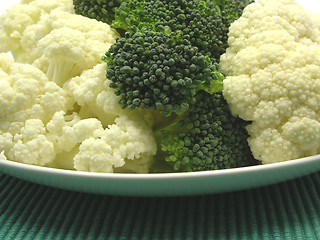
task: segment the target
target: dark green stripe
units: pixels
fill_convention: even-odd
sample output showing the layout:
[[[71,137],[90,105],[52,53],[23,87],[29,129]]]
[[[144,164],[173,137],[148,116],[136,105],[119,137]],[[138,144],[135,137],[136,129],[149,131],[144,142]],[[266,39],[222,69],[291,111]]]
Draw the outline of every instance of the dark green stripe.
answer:
[[[130,197],[130,198],[79,193],[51,188],[19,180],[0,173],[0,239],[9,240],[24,239],[40,239],[51,240],[55,239],[98,240],[108,239],[113,240],[124,239],[151,240],[179,239],[183,240],[192,239],[292,239],[320,239],[320,172],[298,179],[275,185],[250,190],[204,196],[187,197],[149,198]]]

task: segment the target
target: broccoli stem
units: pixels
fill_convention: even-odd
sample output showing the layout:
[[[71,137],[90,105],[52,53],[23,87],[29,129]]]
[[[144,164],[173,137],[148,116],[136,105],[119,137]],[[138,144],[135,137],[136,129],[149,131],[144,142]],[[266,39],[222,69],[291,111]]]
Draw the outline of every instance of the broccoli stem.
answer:
[[[188,113],[190,111],[186,110],[184,112],[180,114],[176,114],[174,113],[172,114],[168,117],[166,117],[167,121],[164,121],[153,128],[154,133],[158,136],[162,131],[171,131],[178,132],[182,130],[180,129],[178,130],[179,125],[181,128],[180,124]]]

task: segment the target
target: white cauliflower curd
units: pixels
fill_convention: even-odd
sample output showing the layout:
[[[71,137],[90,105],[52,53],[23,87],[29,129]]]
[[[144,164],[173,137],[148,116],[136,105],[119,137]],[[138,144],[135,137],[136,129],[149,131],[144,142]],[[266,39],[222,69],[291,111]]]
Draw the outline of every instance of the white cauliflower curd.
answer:
[[[261,0],[246,7],[241,17],[231,25],[229,35],[229,47],[224,55],[222,55],[220,64],[221,68],[227,76],[224,82],[223,94],[234,114],[245,120],[252,122],[247,128],[250,135],[249,144],[255,158],[265,163],[278,162],[318,154],[320,145],[320,16],[307,11],[294,0]]]
[[[131,111],[123,110],[118,103],[119,99],[108,86],[108,81],[105,76],[106,64],[100,59],[103,55],[116,40],[118,33],[107,24],[75,14],[73,8],[72,0],[47,1],[41,0],[24,0],[6,10],[0,18],[0,154],[0,158],[36,165],[96,172],[121,172],[148,173],[153,157],[156,153],[157,147],[153,134],[150,118],[139,111]],[[5,52],[11,52],[13,59]]]
[[[40,70],[29,64],[15,63],[6,53],[0,53],[0,109],[0,149],[5,151],[7,158],[32,164],[45,165],[52,162],[55,157],[55,151],[54,144],[47,138],[45,126],[52,118],[55,113],[59,111],[67,112],[73,109],[74,100],[68,95],[67,91],[47,79],[46,75]]]
[[[15,60],[18,61],[31,62],[29,55],[30,53],[26,52],[22,49],[21,42],[27,28],[36,24],[37,24],[40,19],[48,14],[55,9],[63,11],[70,13],[74,13],[73,5],[72,1],[68,0],[57,0],[53,1],[41,0],[23,0],[18,3],[7,9],[0,17],[0,51],[4,52],[9,51],[15,56]]]
[[[208,23],[203,29],[195,28],[192,20],[178,13],[177,29],[185,24],[189,31],[177,30],[174,35],[165,23],[175,24],[171,21],[158,22],[154,27],[140,29],[129,16],[123,16],[125,25],[115,29],[103,22],[75,13],[73,0],[23,0],[8,9],[0,16],[0,158],[27,164],[81,171],[112,173],[140,173],[170,171],[198,171],[243,166],[240,161],[245,160],[245,165],[273,163],[320,154],[320,16],[307,11],[294,0],[279,0],[239,1],[243,6],[238,13],[226,2],[200,5],[196,12],[199,22]],[[205,31],[209,25],[217,26],[216,44],[211,44],[196,37],[197,33],[210,34]],[[203,17],[197,13],[205,10],[213,14]],[[204,53],[214,48],[218,55]],[[243,138],[244,146],[237,139],[238,134]],[[214,91],[213,82],[222,87]],[[238,157],[247,152],[249,157]],[[236,134],[239,125],[242,133]],[[232,160],[234,155],[240,160]]]

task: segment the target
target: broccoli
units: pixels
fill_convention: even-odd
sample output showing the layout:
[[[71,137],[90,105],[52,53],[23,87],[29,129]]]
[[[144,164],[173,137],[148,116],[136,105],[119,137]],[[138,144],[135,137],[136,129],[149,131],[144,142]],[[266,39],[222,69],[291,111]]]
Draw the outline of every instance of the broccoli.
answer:
[[[200,171],[230,168],[251,165],[255,163],[247,142],[248,135],[245,127],[247,123],[238,118],[232,116],[228,106],[222,95],[223,76],[220,72],[218,66],[211,61],[209,57],[198,52],[198,48],[193,46],[186,38],[180,38],[176,34],[150,31],[132,33],[128,32],[113,45],[103,58],[107,63],[107,78],[113,82],[109,86],[115,89],[115,94],[121,97],[120,103],[123,108],[133,109],[137,108],[150,110],[154,112],[158,111],[163,115],[167,117],[162,124],[155,126],[154,130],[158,145],[157,162],[164,158],[175,171]]]
[[[214,2],[217,6],[218,12],[222,19],[222,21],[228,28],[231,24],[231,23],[240,18],[244,8],[248,5],[254,2],[254,0],[208,0]]]
[[[76,13],[91,18],[110,24],[114,28],[132,32],[143,29],[159,31],[159,28],[163,28],[168,32],[181,32],[181,36],[187,36],[193,45],[198,47],[200,52],[218,61],[220,57],[225,51],[227,47],[227,35],[230,24],[235,20],[240,17],[245,6],[255,1],[253,0],[159,0],[73,0],[74,7]]]
[[[158,28],[165,28],[167,32],[181,32],[181,35],[186,37],[191,41],[192,45],[197,46],[200,52],[218,61],[220,57],[225,51],[227,47],[227,35],[230,24],[240,16],[245,6],[254,1],[252,0],[163,0],[126,0],[116,10],[115,19],[110,26],[132,32],[143,29],[154,30],[159,31]]]
[[[189,108],[190,104],[195,101],[194,97],[199,90],[204,90],[210,93],[216,92],[222,90],[222,82],[223,76],[217,69],[217,65],[212,63],[209,57],[200,53],[196,47],[192,46],[191,42],[186,37],[182,38],[178,35],[172,33],[166,34],[161,32],[149,31],[144,32],[128,33],[122,38],[118,38],[117,42],[110,48],[103,59],[108,63],[107,78],[113,82],[109,86],[115,89],[115,94],[121,97],[120,103],[123,108],[135,109],[136,107],[144,109],[156,110],[160,110],[163,115],[169,115],[173,112],[179,114]]]
[[[115,12],[116,8],[118,8],[123,1],[124,0],[73,0],[74,10],[75,8],[75,13],[100,21],[110,24],[114,19]]]
[[[247,166],[258,163],[253,157],[247,142],[248,134],[245,128],[247,122],[233,116],[230,111],[228,105],[224,99],[221,92],[210,94],[200,90],[195,97],[196,101],[192,104],[188,110],[163,126],[159,126],[155,131],[157,141],[161,150],[158,154],[158,161],[164,158],[166,162],[171,163],[175,171],[199,171],[223,169]]]
[[[232,116],[227,103],[223,97],[222,90],[224,77],[219,68],[219,59],[227,47],[227,36],[229,25],[240,16],[244,7],[254,1],[248,0],[243,1],[235,0],[224,1],[220,0],[124,0],[115,10],[114,19],[110,25],[114,28],[121,29],[125,32],[110,48],[102,58],[107,64],[106,76],[112,83],[108,86],[113,88],[116,95],[120,97],[119,105],[130,110],[139,109],[152,112],[155,116],[163,118],[163,122],[157,121],[154,127],[154,131],[159,150],[156,156],[156,163],[161,163],[161,159],[175,171],[199,171],[231,168],[251,165],[257,163],[253,158],[247,142],[248,134],[245,128],[247,122]]]

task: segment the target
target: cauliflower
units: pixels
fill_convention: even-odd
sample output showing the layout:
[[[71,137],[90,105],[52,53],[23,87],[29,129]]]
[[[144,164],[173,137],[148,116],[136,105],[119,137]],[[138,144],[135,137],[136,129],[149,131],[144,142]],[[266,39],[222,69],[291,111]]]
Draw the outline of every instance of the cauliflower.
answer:
[[[118,103],[119,97],[114,94],[113,90],[109,88],[110,80],[106,79],[105,74],[105,62],[97,65],[92,69],[86,70],[79,76],[73,78],[63,86],[73,96],[80,108],[79,114],[83,119],[73,126],[74,132],[74,139],[80,143],[79,152],[74,158],[74,167],[78,170],[83,171],[106,172],[130,172],[147,173],[157,149],[155,138],[151,127],[153,122],[149,115],[145,114],[141,111],[135,111],[123,110]],[[94,116],[99,116],[96,118],[91,118]]]
[[[81,144],[79,148],[79,153],[75,156],[74,161],[75,168],[80,171],[109,172],[113,172],[113,168],[117,168],[122,167],[122,169],[115,171],[127,172],[147,173],[151,163],[152,158],[156,153],[157,148],[156,145],[152,130],[141,116],[137,116],[133,118],[127,115],[122,115],[115,120],[115,123],[103,130],[101,123],[92,118],[89,122],[80,122],[73,127],[81,132],[80,136],[86,135],[91,137],[85,139]],[[92,133],[85,131],[86,134],[81,133],[89,126],[93,126],[91,128]]]
[[[80,75],[84,70],[89,69],[102,62],[101,57],[104,53],[115,41],[119,34],[115,30],[111,29],[109,25],[81,16],[58,10],[56,10],[41,18],[38,23],[27,27],[21,39],[21,45],[23,50],[29,53],[29,58],[33,60],[33,65],[47,73],[47,77],[61,86],[72,77]]]
[[[10,7],[0,16],[0,52],[6,52],[10,51],[14,55],[16,60],[21,62],[30,63],[30,53],[23,50],[21,44],[21,40],[27,27],[36,24],[40,19],[42,17],[50,13],[52,10],[57,9],[71,13],[75,12],[74,11],[72,1],[68,0],[57,0],[53,1],[41,0],[22,0],[21,2]]]
[[[128,110],[122,109],[119,103],[120,97],[115,95],[113,89],[109,88],[110,80],[106,79],[106,63],[97,64],[93,69],[86,70],[79,76],[73,78],[66,83],[65,87],[81,108],[79,112],[82,117],[86,118],[94,116],[98,116],[98,119],[102,122],[103,126],[106,126],[113,123],[116,118],[117,117],[124,114],[128,114]]]
[[[67,91],[47,79],[46,75],[40,70],[29,64],[16,63],[5,53],[0,53],[0,71],[1,75],[0,86],[0,126],[1,130],[16,133],[20,128],[18,122],[23,123],[29,119],[40,119],[45,123],[49,122],[56,111],[64,111],[66,112],[73,109],[74,100],[68,95]]]
[[[47,13],[55,9],[59,9],[68,12],[73,13],[74,11],[73,2],[69,0],[57,0],[53,1],[41,0],[21,0],[20,3],[21,5],[25,7],[28,6],[32,6],[38,8],[42,11],[42,14]],[[15,6],[20,6],[19,4]]]
[[[0,153],[0,160],[7,160],[5,154],[4,156],[4,151],[3,151],[1,152]]]
[[[102,83],[107,80],[101,70],[105,63],[99,64],[92,69],[86,71],[80,76],[70,80],[67,86],[80,82],[75,88],[74,97],[70,96],[67,90],[50,81],[42,71],[29,64],[15,63],[7,54],[3,53],[0,56],[0,74],[1,78],[0,101],[1,116],[0,121],[0,152],[4,151],[7,158],[20,162],[43,166],[52,166],[61,168],[70,167],[82,171],[109,172],[134,172],[147,173],[157,148],[151,126],[145,119],[143,114],[138,111],[130,112],[118,108],[117,96],[111,94],[111,90]],[[92,117],[82,116],[81,112],[86,111],[86,104],[93,104],[98,101],[96,105],[97,112],[92,113]],[[77,102],[84,105],[85,110],[77,112],[74,105]],[[100,115],[109,120],[104,122],[106,128],[95,114],[100,110]],[[108,94],[111,99],[106,107],[102,104]],[[99,106],[99,95],[103,95],[103,100]],[[81,98],[81,93],[88,93],[88,96]],[[64,158],[63,162],[58,158]]]
[[[53,2],[49,2],[42,0],[23,0],[6,11],[0,18],[0,98],[0,151],[4,158],[24,163],[51,167],[73,169],[81,171],[110,172],[128,172],[147,173],[157,149],[152,130],[152,118],[141,111],[132,111],[123,110],[118,103],[119,99],[108,86],[110,81],[105,78],[106,64],[100,59],[103,55],[116,40],[118,33],[105,23],[74,14],[72,0],[61,0]],[[6,52],[12,52],[14,61]]]
[[[0,151],[4,150],[7,158],[22,162],[41,165],[45,165],[53,161],[55,157],[55,148],[54,143],[47,138],[45,125],[50,122],[55,113],[59,111],[67,112],[73,109],[74,101],[68,94],[67,91],[61,88],[53,82],[49,81],[43,72],[29,64],[15,63],[6,53],[0,53],[0,66],[1,70],[0,89]]]
[[[270,163],[294,159],[316,154],[320,152],[320,33],[320,16],[309,12],[302,8],[295,0],[261,0],[245,8],[242,16],[231,25],[229,35],[229,47],[221,58],[220,65],[222,70],[227,76],[224,82],[223,94],[230,106],[232,113],[251,123],[247,128],[250,136],[249,144],[255,158],[265,163]]]
[[[98,63],[101,63],[101,57],[105,52],[115,41],[119,34],[108,25],[98,21],[74,14],[73,3],[69,0],[61,0],[48,3],[47,1],[41,0],[34,0],[32,1],[23,1],[6,10],[0,18],[0,51],[5,52],[10,51],[16,61],[24,63],[33,63],[37,67],[48,74],[48,77],[59,84],[79,74],[85,69],[91,68]],[[69,51],[69,55],[64,54]]]
[[[11,159],[15,159],[19,161],[37,165],[44,166],[48,163],[50,163],[54,160],[55,156],[55,151],[53,143],[48,140],[45,135],[46,131],[43,122],[39,119],[30,119],[25,122],[24,128],[22,126],[20,133],[15,134],[12,139],[12,149],[8,150],[8,154]]]

